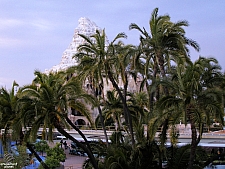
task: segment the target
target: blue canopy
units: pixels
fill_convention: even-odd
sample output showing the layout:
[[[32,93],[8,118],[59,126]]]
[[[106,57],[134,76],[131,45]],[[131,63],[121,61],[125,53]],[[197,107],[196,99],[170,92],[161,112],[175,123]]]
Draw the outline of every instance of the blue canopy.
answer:
[[[13,146],[11,147],[11,151],[14,155],[18,156],[19,154],[18,149],[17,151],[17,146]],[[31,153],[29,149],[26,149],[26,153],[28,154],[32,154]]]
[[[4,156],[4,151],[1,139],[0,140],[0,158],[3,158]]]
[[[29,165],[22,168],[23,169],[38,169],[40,165],[40,162],[35,158],[32,159],[32,164]],[[45,161],[45,157],[41,156],[39,157],[44,161]]]

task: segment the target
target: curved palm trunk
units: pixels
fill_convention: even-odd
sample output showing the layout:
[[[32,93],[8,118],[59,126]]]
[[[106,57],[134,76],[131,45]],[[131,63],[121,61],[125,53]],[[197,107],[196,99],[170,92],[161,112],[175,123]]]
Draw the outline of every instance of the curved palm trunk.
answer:
[[[167,117],[164,122],[163,121],[161,136],[160,135],[161,140],[160,138],[161,141],[161,144],[164,145],[167,139],[167,132],[169,123],[169,119]]]
[[[22,145],[24,137],[24,134],[21,127],[20,132],[19,138],[20,140],[20,145]]]
[[[124,84],[123,95],[125,102],[127,102],[126,98],[127,94],[127,88],[128,84],[127,77],[125,74],[125,80]],[[125,120],[126,124],[129,124],[129,118],[127,113],[124,113]],[[123,107],[123,111],[126,112],[126,109],[124,105]]]
[[[161,137],[161,145],[162,147],[165,143],[167,139],[167,132],[169,123],[169,119],[167,117],[163,123]],[[164,64],[164,59],[162,53],[159,51],[156,52],[159,65],[160,72],[162,77],[165,77],[166,76]],[[164,87],[164,91],[165,95],[167,95],[168,97],[169,93],[168,88],[166,87]],[[159,98],[160,97],[159,94],[159,92],[157,97]]]
[[[115,118],[115,120],[118,126],[117,129],[117,131],[121,131],[121,125],[120,120],[117,115]]]
[[[133,129],[132,120],[130,112],[127,106],[126,101],[117,84],[114,79],[110,70],[108,70],[108,76],[113,86],[114,86],[118,93],[122,101],[124,109],[124,114],[126,115],[128,123],[127,124],[129,128],[131,136],[132,145],[134,146],[135,144]]]
[[[125,80],[123,92],[124,92],[124,98],[126,102],[127,91],[128,83],[128,78],[127,80],[128,76],[127,78],[127,73],[125,73]]]
[[[153,73],[152,77],[153,75],[152,83],[154,83],[156,79],[156,76],[158,72],[158,65],[156,59],[155,58],[153,59],[154,61]],[[152,109],[153,111],[153,106],[154,98],[153,100],[155,93],[156,92],[152,92],[151,95],[151,99]]]
[[[45,169],[50,169],[44,162],[36,152],[31,145],[27,142],[26,147],[27,145],[27,147],[30,151],[33,155],[34,153],[34,155],[40,163]]]
[[[108,138],[105,125],[104,122],[104,121],[101,108],[98,104],[98,108],[99,116],[100,120],[104,134],[106,142],[107,148],[109,144],[108,142]],[[94,87],[92,87],[92,91],[93,93],[97,100],[98,98],[97,99],[98,95],[96,94],[97,92]],[[103,86],[102,88],[99,90],[102,90]],[[103,93],[103,97],[104,99],[104,95]],[[92,82],[93,81],[89,82],[92,83]]]
[[[54,125],[60,133],[72,141],[76,143],[77,146],[81,148],[87,153],[94,168],[95,169],[99,169],[98,166],[97,161],[96,161],[94,156],[93,155],[93,154],[89,148],[85,145],[81,143],[69,134],[63,129],[59,123],[60,122],[55,121],[57,122],[54,122]]]
[[[102,113],[100,106],[98,106],[99,115],[102,126],[105,137],[106,141],[107,148],[108,146],[108,138],[105,126],[103,118]]]
[[[98,104],[98,108],[99,116],[100,120],[104,134],[106,142],[107,148],[108,146],[108,138],[105,125],[104,122],[104,121],[101,108]],[[97,93],[94,89],[93,87],[93,93]],[[96,98],[99,97],[95,94],[94,94]],[[103,96],[104,98],[104,93]]]
[[[72,122],[68,117],[68,116],[65,117],[66,121],[70,124],[71,127],[72,125],[73,129],[75,129],[84,140],[89,150],[91,151],[91,148],[89,143],[85,136],[80,130],[77,126],[75,126]]]

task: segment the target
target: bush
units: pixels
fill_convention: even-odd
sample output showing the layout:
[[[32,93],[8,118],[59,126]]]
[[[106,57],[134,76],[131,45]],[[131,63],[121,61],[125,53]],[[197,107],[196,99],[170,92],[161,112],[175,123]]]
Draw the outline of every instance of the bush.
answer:
[[[36,143],[35,144],[35,149],[37,152],[41,152],[42,154],[43,157],[43,152],[47,152],[48,148],[49,150],[49,146],[48,143],[44,140],[42,140]]]
[[[57,144],[55,147],[51,148],[50,147],[47,151],[47,156],[45,160],[46,165],[51,169],[54,169],[60,166],[60,162],[64,162],[66,158],[66,154],[65,154],[63,149],[60,148],[60,144]],[[39,168],[39,169],[43,169],[42,164]]]

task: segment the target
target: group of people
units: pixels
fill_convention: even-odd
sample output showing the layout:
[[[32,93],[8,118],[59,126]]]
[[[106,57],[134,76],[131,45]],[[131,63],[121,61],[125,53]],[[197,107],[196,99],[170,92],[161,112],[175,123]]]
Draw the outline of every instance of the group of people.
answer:
[[[63,139],[62,138],[60,142],[61,146],[61,149],[63,144],[64,146],[65,151],[68,147],[67,142],[65,140],[63,143]]]

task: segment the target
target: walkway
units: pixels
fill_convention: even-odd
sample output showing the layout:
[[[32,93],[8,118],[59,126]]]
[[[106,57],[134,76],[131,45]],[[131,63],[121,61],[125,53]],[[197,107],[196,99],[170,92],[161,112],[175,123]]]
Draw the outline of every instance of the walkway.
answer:
[[[64,169],[82,169],[83,162],[84,162],[87,157],[80,156],[74,155],[69,154],[69,149],[65,150],[64,150],[66,154],[66,159],[64,163],[63,162],[64,166]],[[55,145],[58,142],[60,142],[60,140],[54,140],[54,143],[50,143],[50,145],[51,147]],[[70,140],[66,140],[68,146],[69,144],[70,146],[71,142]]]

